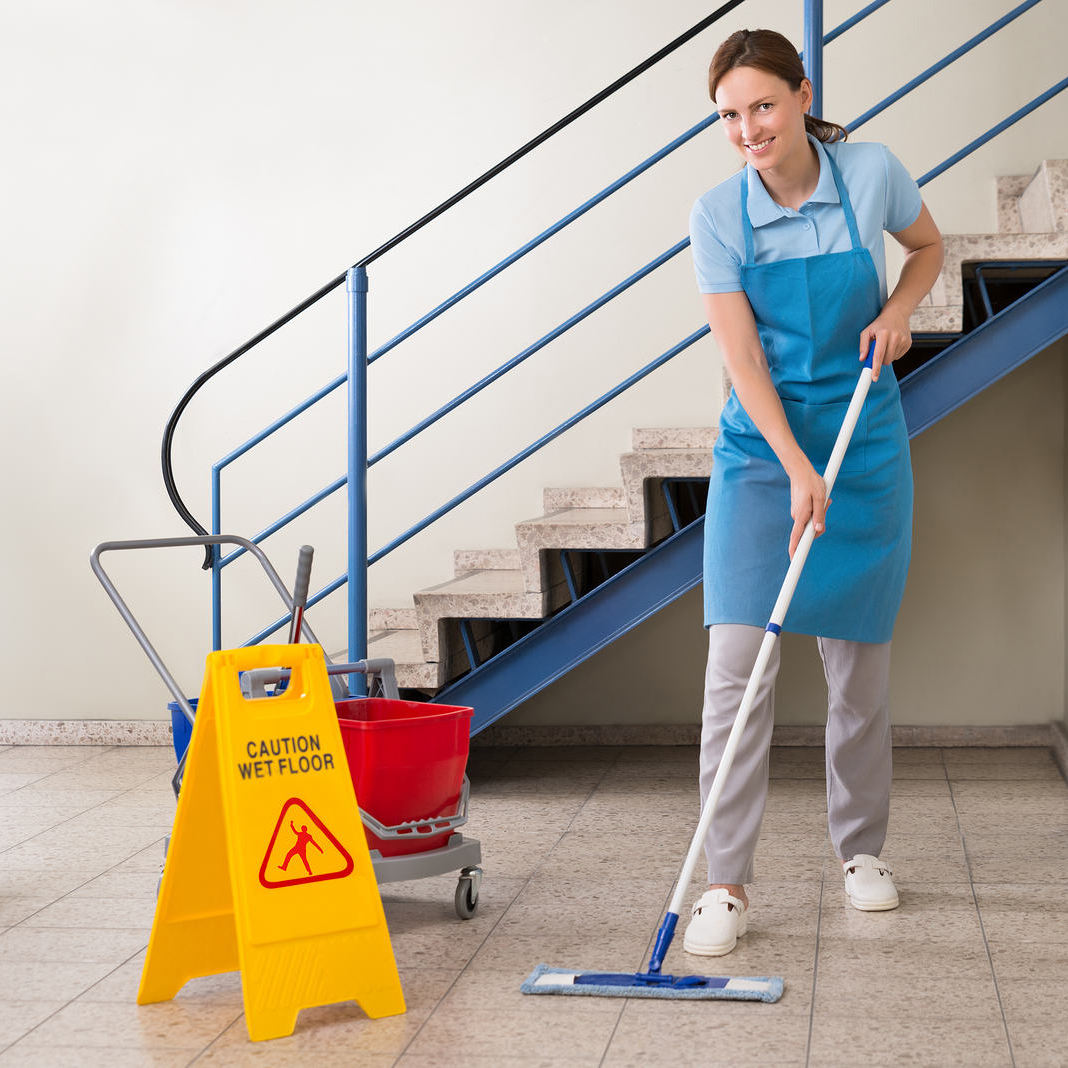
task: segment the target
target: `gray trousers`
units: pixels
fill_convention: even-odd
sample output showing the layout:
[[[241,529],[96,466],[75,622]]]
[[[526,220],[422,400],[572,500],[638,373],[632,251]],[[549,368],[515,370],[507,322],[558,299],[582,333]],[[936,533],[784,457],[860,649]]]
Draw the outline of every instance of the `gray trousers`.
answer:
[[[880,855],[888,824],[892,760],[888,693],[889,687],[890,644],[872,644],[819,638],[818,642],[828,686],[828,715],[825,739],[828,819],[831,841],[838,857],[848,859],[860,854]],[[774,715],[774,691],[780,660],[777,642],[719,800],[705,846],[711,884],[747,884],[755,878],[753,860],[768,792],[769,755]],[[702,805],[707,797],[764,635],[762,628],[729,624],[709,627],[709,654],[706,674],[701,743],[700,784]]]

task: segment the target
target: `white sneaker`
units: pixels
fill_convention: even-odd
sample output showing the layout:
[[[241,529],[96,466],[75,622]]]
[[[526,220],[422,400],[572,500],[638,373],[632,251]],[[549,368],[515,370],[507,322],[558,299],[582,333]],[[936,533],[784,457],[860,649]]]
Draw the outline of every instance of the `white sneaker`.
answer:
[[[692,910],[692,919],[686,930],[683,945],[685,951],[699,956],[718,956],[727,954],[734,949],[738,938],[747,932],[747,907],[741,900],[730,895],[725,888],[706,891],[695,903]]]
[[[852,906],[861,911],[885,911],[897,908],[899,904],[899,897],[893,882],[891,869],[874,856],[861,854],[843,863],[843,870],[846,893]]]

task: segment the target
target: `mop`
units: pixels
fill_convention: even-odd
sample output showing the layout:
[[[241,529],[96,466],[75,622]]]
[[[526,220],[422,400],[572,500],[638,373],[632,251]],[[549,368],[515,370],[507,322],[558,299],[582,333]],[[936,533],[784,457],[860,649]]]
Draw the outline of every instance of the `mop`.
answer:
[[[523,994],[557,994],[598,996],[777,1001],[783,993],[782,977],[757,977],[673,976],[661,972],[707,832],[758,690],[815,535],[811,518],[804,530],[773,609],[758,655],[667,911],[656,936],[647,971],[634,973],[594,972],[538,965],[520,987]],[[873,340],[824,474],[828,499],[871,384],[874,347]]]

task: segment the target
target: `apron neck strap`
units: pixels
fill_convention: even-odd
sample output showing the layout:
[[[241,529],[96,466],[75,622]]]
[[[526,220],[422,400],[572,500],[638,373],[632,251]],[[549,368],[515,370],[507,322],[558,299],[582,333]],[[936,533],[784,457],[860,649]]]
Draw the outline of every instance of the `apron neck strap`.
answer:
[[[753,264],[755,260],[752,226],[748,211],[748,165],[743,169],[740,187],[741,213],[743,228],[744,250],[743,265]]]
[[[840,172],[830,153],[824,152],[824,156],[828,162],[838,193],[850,236],[853,250],[857,250],[863,247],[860,239],[858,227],[849,196]]]
[[[839,169],[829,153],[824,152],[823,156],[827,162],[837,190],[850,237],[853,251],[861,249],[862,245],[856,220],[846,188]],[[741,211],[743,230],[744,252],[743,264],[753,264],[755,259],[752,223],[748,211],[748,177],[749,169],[748,164],[743,171],[740,187]]]

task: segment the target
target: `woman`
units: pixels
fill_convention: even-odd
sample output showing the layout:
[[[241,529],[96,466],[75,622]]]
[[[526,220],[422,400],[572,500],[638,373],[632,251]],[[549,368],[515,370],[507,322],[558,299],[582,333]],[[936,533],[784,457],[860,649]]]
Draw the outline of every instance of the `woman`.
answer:
[[[728,139],[745,162],[745,169],[699,198],[690,219],[696,274],[709,322],[734,387],[722,412],[710,483],[705,540],[705,621],[709,636],[701,753],[701,792],[707,797],[787,566],[810,517],[817,535],[785,622],[788,630],[817,636],[829,689],[826,749],[829,830],[852,906],[867,911],[893,909],[899,904],[889,868],[879,860],[888,821],[891,757],[888,699],[890,638],[906,580],[911,538],[912,482],[907,435],[891,363],[910,349],[909,316],[933,284],[943,263],[941,236],[904,166],[881,144],[845,144],[846,130],[808,115],[813,93],[795,48],[777,32],[742,30],[721,44],[710,66],[709,89]],[[683,944],[687,952],[711,956],[729,953],[748,926],[748,884],[766,796],[778,651],[776,647],[725,785],[706,844],[710,889],[696,902]],[[872,386],[835,487],[831,509],[822,473],[872,340],[874,344]],[[882,241],[885,229],[906,249],[900,280],[888,299]]]

